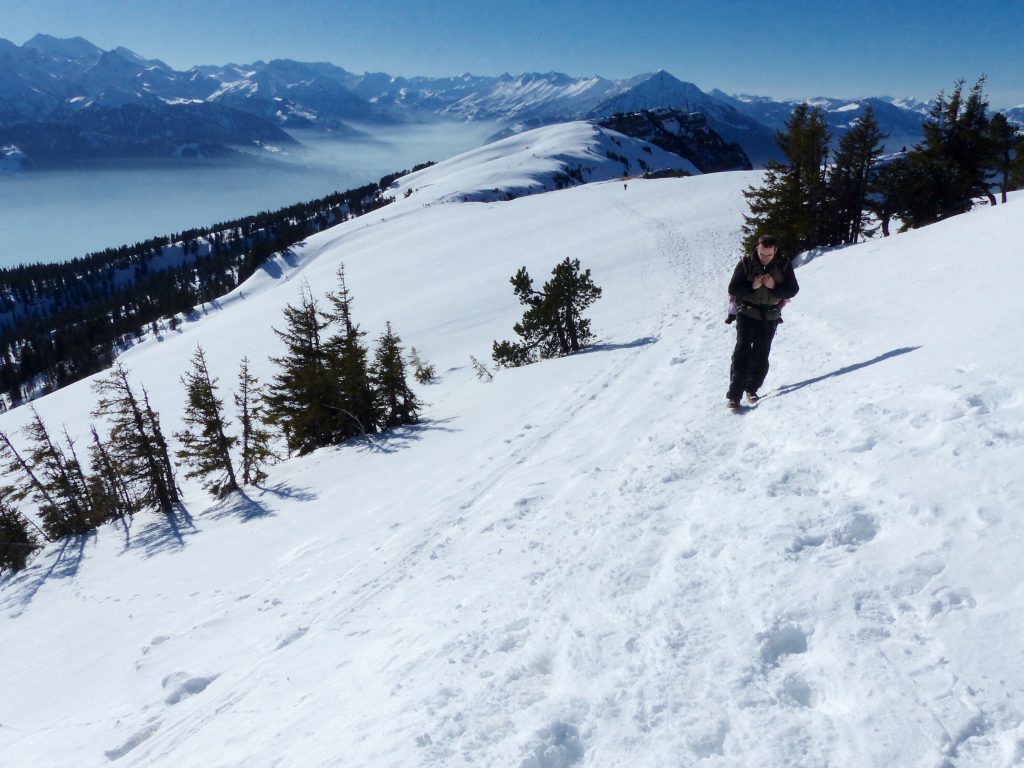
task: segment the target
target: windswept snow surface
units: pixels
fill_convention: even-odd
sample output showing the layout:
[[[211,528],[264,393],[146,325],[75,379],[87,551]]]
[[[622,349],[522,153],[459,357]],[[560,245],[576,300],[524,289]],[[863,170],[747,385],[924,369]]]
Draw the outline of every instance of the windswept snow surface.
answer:
[[[575,170],[585,182],[603,181],[642,174],[648,171],[674,169],[697,175],[701,172],[688,160],[653,145],[586,122],[581,121],[556,125],[516,135],[481,147],[422,171],[405,176],[394,184],[395,193],[425,204],[433,202],[493,201],[551,190],[556,186],[556,175]]]
[[[386,321],[440,371],[440,382],[417,390],[427,404],[422,424],[276,465],[265,487],[214,505],[194,483],[184,483],[187,511],[172,521],[153,513],[44,550],[26,571],[0,582],[0,765],[15,768],[69,766],[594,767],[1009,767],[1024,764],[1024,559],[1020,558],[1024,452],[1024,361],[1015,334],[1022,318],[1016,281],[1023,199],[970,213],[926,229],[827,253],[799,267],[802,292],[784,313],[762,402],[738,416],[723,407],[733,330],[722,322],[750,172],[653,181],[599,183],[497,203],[427,205],[415,196],[319,235],[175,333],[144,343],[123,356],[134,382],[147,386],[168,434],[179,428],[183,396],[177,379],[200,342],[222,387],[230,387],[243,354],[269,379],[283,304],[297,300],[303,279],[321,296],[344,261],[357,319],[373,337]],[[565,256],[579,257],[605,292],[589,313],[601,341],[588,352],[476,380],[468,356],[488,361],[491,340],[508,338],[520,312],[507,279],[523,264],[539,282]],[[92,395],[83,382],[36,403],[46,422],[84,438]],[[20,409],[0,417],[0,428],[12,433],[27,415]],[[414,186],[443,183],[425,172]]]

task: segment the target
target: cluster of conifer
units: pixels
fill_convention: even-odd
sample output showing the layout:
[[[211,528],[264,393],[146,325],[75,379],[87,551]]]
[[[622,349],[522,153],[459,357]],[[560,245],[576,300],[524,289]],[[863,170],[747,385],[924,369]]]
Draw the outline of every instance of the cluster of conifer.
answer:
[[[328,307],[323,309],[306,284],[302,287],[299,305],[287,305],[284,311],[286,328],[274,331],[285,345],[285,354],[273,359],[279,370],[269,385],[266,400],[269,410],[269,421],[280,430],[289,452],[304,454],[318,448],[417,421],[420,404],[407,384],[401,340],[388,323],[378,343],[372,362],[361,331],[352,316],[352,297],[347,287],[343,264],[337,271],[338,289],[327,294]],[[423,376],[422,363],[417,369],[417,379]]]
[[[93,384],[98,400],[91,417],[104,420],[109,430],[103,439],[95,425],[91,427],[92,440],[88,450],[91,473],[80,458],[75,441],[65,429],[60,439],[53,437],[36,409],[30,408],[31,419],[22,432],[29,446],[20,451],[6,433],[0,432],[0,454],[7,476],[15,478],[15,485],[3,487],[0,505],[0,569],[23,567],[29,554],[40,546],[38,534],[46,541],[83,534],[110,520],[125,522],[139,510],[155,506],[169,514],[179,500],[173,465],[158,414],[152,407],[146,389],[134,389],[123,366],[117,364],[107,376]],[[27,498],[34,502],[38,511],[39,524],[20,514],[13,505]]]
[[[582,318],[582,311],[601,296],[602,290],[592,282],[590,269],[581,272],[579,259],[567,258],[552,269],[552,277],[539,291],[534,288],[532,279],[524,266],[510,279],[516,296],[527,308],[521,320],[512,327],[521,340],[517,342],[507,340],[493,343],[492,356],[497,366],[516,367],[544,359],[566,355],[578,351],[593,339],[589,319]]]
[[[940,92],[923,126],[923,143],[893,157],[883,158],[883,136],[869,106],[851,130],[841,138],[830,163],[829,152],[830,137],[822,110],[801,104],[775,138],[787,161],[767,163],[764,185],[744,191],[751,211],[745,218],[743,249],[749,252],[761,232],[775,234],[785,253],[794,254],[816,247],[853,243],[880,228],[887,237],[892,219],[900,220],[902,228],[917,228],[969,210],[976,200],[985,198],[995,206],[995,190],[1001,191],[1003,203],[1008,190],[1024,187],[1024,139],[1000,112],[989,117],[982,77],[966,95],[960,80],[948,97]]]
[[[109,367],[118,353],[164,319],[173,329],[180,315],[188,316],[196,306],[213,300],[233,290],[275,254],[340,221],[374,211],[392,200],[383,193],[403,172],[385,176],[378,182],[304,203],[104,251],[58,264],[36,264],[0,269],[0,407],[14,405]]]
[[[127,371],[119,364],[93,386],[99,400],[91,416],[108,425],[105,439],[93,425],[87,466],[79,458],[75,442],[66,430],[55,440],[36,410],[22,433],[28,447],[19,450],[9,436],[0,431],[0,455],[5,473],[17,482],[0,490],[0,571],[22,569],[42,542],[84,534],[107,522],[126,522],[140,510],[156,509],[172,515],[180,502],[175,473],[183,465],[186,477],[197,478],[215,497],[223,497],[246,485],[258,485],[266,479],[266,466],[277,458],[273,446],[276,436],[290,453],[305,454],[315,449],[416,421],[421,406],[408,384],[401,340],[388,323],[371,358],[353,314],[343,266],[338,269],[339,288],[327,296],[330,309],[323,309],[304,285],[299,305],[285,307],[285,330],[274,330],[286,345],[282,356],[271,358],[278,370],[266,388],[252,375],[248,359],[242,359],[233,399],[239,427],[234,431],[201,346],[194,350],[190,370],[182,376],[186,399],[182,430],[173,434],[179,448],[171,453],[145,388],[133,389]],[[416,378],[425,384],[434,378],[434,369],[415,353],[410,360]],[[28,498],[35,505],[39,522],[19,512],[15,505]]]

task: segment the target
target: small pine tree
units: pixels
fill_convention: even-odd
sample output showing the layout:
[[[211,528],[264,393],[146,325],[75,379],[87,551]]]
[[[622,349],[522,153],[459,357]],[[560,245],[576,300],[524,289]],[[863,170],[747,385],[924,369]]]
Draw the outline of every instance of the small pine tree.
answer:
[[[190,467],[185,476],[203,479],[203,487],[216,497],[223,497],[238,489],[231,453],[238,439],[227,434],[229,423],[223,415],[223,401],[216,395],[217,380],[211,378],[203,349],[198,345],[192,357],[192,368],[181,379],[186,391],[185,429],[174,434],[182,446],[177,452],[177,457]]]
[[[992,167],[993,152],[986,98],[983,89],[985,78],[981,77],[965,98],[963,92],[964,80],[959,80],[948,97],[941,91],[922,127],[924,140],[909,153],[902,187],[894,196],[903,204],[894,214],[908,227],[915,228],[971,210],[975,198],[985,196],[995,205],[995,199],[989,188],[988,175]]]
[[[387,323],[385,333],[379,338],[372,372],[374,387],[377,398],[377,409],[381,416],[381,424],[385,429],[407,424],[411,424],[417,421],[420,404],[408,385],[400,337],[394,333],[390,323]]]
[[[5,500],[0,500],[0,575],[6,571],[17,572],[25,568],[31,555],[42,547],[32,531],[28,520]]]
[[[152,409],[146,388],[143,385],[142,390],[146,421],[153,437],[157,450],[157,454],[164,477],[170,492],[172,502],[177,503],[179,499],[174,470],[174,465],[171,459],[168,445],[163,435],[159,419],[159,414]]]
[[[579,259],[571,260],[567,258],[553,268],[552,277],[544,286],[544,295],[554,308],[552,314],[555,320],[555,334],[559,341],[559,352],[563,355],[578,351],[591,342],[594,337],[590,329],[590,320],[582,317],[582,312],[601,296],[602,290],[592,282],[590,269],[581,272]]]
[[[74,444],[65,431],[67,450],[55,443],[38,412],[31,407],[31,418],[22,431],[30,441],[29,452],[23,457],[4,434],[2,437],[9,470],[21,470],[23,481],[19,489],[13,491],[12,498],[19,499],[31,496],[38,505],[40,519],[44,530],[49,538],[83,534],[105,521],[96,511],[89,490],[89,486],[74,451]]]
[[[123,521],[138,511],[139,507],[133,496],[122,467],[112,458],[106,446],[100,438],[95,426],[91,424],[92,443],[90,447],[90,456],[93,467],[97,469],[96,474],[90,476],[90,493],[96,506],[102,510],[107,519]]]
[[[365,334],[354,321],[352,315],[352,297],[347,287],[343,263],[337,271],[339,289],[326,295],[332,309],[324,314],[325,318],[335,330],[325,342],[325,351],[329,375],[334,389],[334,396],[330,404],[335,411],[332,442],[339,442],[352,437],[375,432],[378,418],[368,362],[368,351],[361,339]]]
[[[285,354],[270,359],[280,369],[270,382],[265,399],[272,423],[281,429],[289,452],[296,452],[301,455],[333,443],[336,420],[336,387],[332,379],[322,338],[323,332],[329,323],[323,316],[307,285],[303,285],[299,306],[287,305],[284,310],[286,329],[273,331],[285,344]]]
[[[1014,141],[1013,158],[1010,165],[1009,182],[1009,189],[1015,190],[1024,188],[1024,135],[1018,135]]]
[[[870,103],[864,114],[840,140],[833,164],[828,171],[828,216],[827,235],[822,245],[855,244],[861,237],[870,231],[864,216],[868,195],[871,190],[873,176],[876,172],[875,165],[883,150],[884,135],[880,131]]]
[[[476,376],[480,381],[489,382],[493,380],[493,374],[474,356],[470,354],[470,361]],[[509,342],[503,342],[503,344],[509,344]]]
[[[265,420],[263,412],[264,406],[261,387],[255,376],[250,374],[248,358],[243,358],[240,365],[238,389],[234,396],[234,400],[239,419],[241,431],[241,451],[240,472],[242,485],[259,485],[268,477],[263,467],[275,457],[271,445],[271,433],[263,427]]]
[[[509,279],[520,302],[527,307],[522,319],[512,327],[522,342],[495,341],[492,348],[492,357],[498,366],[515,367],[548,358],[566,355],[580,350],[593,339],[589,320],[582,317],[582,312],[601,296],[602,290],[594,284],[589,268],[581,273],[579,260],[566,258],[552,270],[552,279],[545,283],[542,291],[536,290],[525,266]]]
[[[4,496],[18,502],[34,496],[42,504],[47,504],[53,507],[57,507],[57,502],[50,496],[49,492],[32,467],[20,453],[6,433],[0,431],[0,456],[6,463],[4,469],[8,474],[21,479],[17,485],[4,487]]]
[[[744,217],[742,249],[751,253],[760,233],[771,232],[778,240],[783,253],[795,254],[825,242],[828,224],[826,175],[829,135],[823,112],[804,103],[795,108],[783,131],[776,133],[775,140],[787,159],[785,164],[771,161],[766,165],[764,186],[747,188],[744,192],[751,214]]]
[[[1021,143],[1018,128],[1010,123],[1002,112],[997,112],[991,119],[988,129],[989,133],[988,139],[992,152],[991,163],[1001,195],[1001,202],[1006,204],[1008,191],[1016,188],[1013,183],[1014,151],[1019,157],[1021,149]]]
[[[879,220],[883,236],[890,236],[890,224],[894,218],[901,222],[900,231],[934,221],[939,207],[934,200],[934,192],[937,184],[942,182],[930,173],[930,166],[923,163],[920,155],[911,153],[890,160],[881,165],[875,176],[872,189],[873,193],[867,200],[866,206]]]
[[[436,370],[434,365],[427,363],[421,359],[415,347],[411,347],[409,355],[409,362],[413,369],[413,375],[417,382],[421,384],[430,384],[436,380]]]
[[[119,362],[107,377],[97,380],[92,386],[99,398],[92,417],[107,419],[111,427],[106,448],[113,463],[121,469],[126,482],[132,486],[134,495],[141,506],[157,506],[161,511],[170,514],[179,499],[172,472],[168,472],[171,463],[162,434],[153,428],[159,426],[159,417],[148,404],[148,396],[141,402],[131,387],[126,370]]]

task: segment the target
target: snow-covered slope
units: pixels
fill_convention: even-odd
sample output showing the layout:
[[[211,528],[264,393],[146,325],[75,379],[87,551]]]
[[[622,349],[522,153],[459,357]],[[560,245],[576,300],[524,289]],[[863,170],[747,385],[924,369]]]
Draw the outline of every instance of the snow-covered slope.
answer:
[[[393,186],[395,195],[425,204],[440,202],[492,201],[541,192],[585,182],[617,180],[651,171],[675,169],[697,176],[701,173],[690,161],[647,142],[635,139],[587,122],[572,122],[538,129],[497,141],[398,180]]]
[[[786,310],[762,403],[739,417],[723,408],[733,330],[721,322],[750,173],[602,183],[486,204],[424,205],[427,188],[444,189],[462,160],[423,172],[380,218],[363,217],[312,238],[289,263],[274,264],[196,321],[124,355],[133,380],[146,385],[169,434],[180,424],[182,396],[177,380],[198,342],[225,387],[247,354],[267,379],[283,305],[296,300],[303,280],[320,296],[343,260],[358,322],[375,336],[387,321],[442,373],[440,383],[418,390],[428,404],[422,424],[365,442],[325,450],[275,466],[266,487],[213,506],[194,484],[185,484],[188,513],[171,522],[155,514],[44,550],[26,572],[0,582],[0,766],[39,766],[515,766],[526,768],[642,766],[1014,767],[1024,761],[1024,567],[1019,556],[1024,478],[1024,363],[1010,336],[1021,320],[1016,287],[1022,198],[910,233],[825,254],[798,269],[802,292]],[[468,356],[487,359],[492,339],[509,337],[520,312],[507,280],[523,264],[540,280],[564,256],[579,257],[605,293],[589,312],[601,342],[588,352],[476,380]],[[92,394],[83,382],[37,402],[44,419],[84,436]],[[510,187],[519,185],[521,152],[505,161]],[[26,417],[20,410],[0,416],[0,428],[12,432]],[[492,157],[486,183],[498,185],[500,161]]]

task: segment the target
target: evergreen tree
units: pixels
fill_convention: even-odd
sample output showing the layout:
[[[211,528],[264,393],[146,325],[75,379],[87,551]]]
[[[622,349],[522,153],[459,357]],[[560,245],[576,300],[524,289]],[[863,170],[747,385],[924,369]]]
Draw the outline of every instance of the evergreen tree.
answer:
[[[156,506],[168,515],[179,500],[166,444],[159,429],[159,417],[149,405],[147,394],[141,402],[131,388],[127,371],[119,362],[107,377],[96,381],[92,386],[99,398],[92,417],[105,417],[111,426],[107,449],[114,464],[121,468],[126,482],[132,487],[135,497],[142,506]]]
[[[368,351],[360,339],[365,335],[352,318],[352,298],[346,283],[343,263],[337,271],[339,289],[326,295],[332,309],[325,314],[325,318],[335,330],[326,341],[325,348],[331,380],[336,388],[335,399],[332,404],[336,409],[334,421],[333,442],[339,442],[354,436],[375,432],[378,418],[368,364]]]
[[[1015,190],[1024,188],[1024,135],[1018,135],[1014,143],[1013,157],[1010,164],[1009,187],[1011,190]]]
[[[867,206],[879,219],[884,237],[890,235],[890,221],[895,218],[901,222],[900,231],[920,227],[938,220],[941,216],[944,176],[941,166],[927,160],[921,153],[912,152],[885,163],[878,170],[873,188],[874,194],[869,198]]]
[[[485,383],[493,381],[493,375],[474,355],[469,355],[471,365],[477,378]],[[503,342],[503,344],[509,344],[509,342]]]
[[[34,552],[42,547],[30,528],[30,522],[5,500],[0,500],[0,575],[6,571],[16,572],[25,568],[30,557]]]
[[[132,516],[140,507],[134,499],[121,467],[112,458],[106,446],[101,440],[95,426],[91,424],[92,443],[90,447],[90,459],[97,472],[89,477],[90,485],[90,494],[96,507],[103,512],[105,519],[124,521],[128,517]]]
[[[796,175],[792,173],[786,165],[774,160],[769,160],[766,165],[762,185],[758,187],[750,187],[743,191],[750,213],[744,217],[742,249],[746,253],[752,251],[759,235],[766,232],[772,233],[777,239],[783,251],[790,254],[796,253],[802,237],[796,224],[801,208],[801,197]]]
[[[924,179],[928,186],[927,204],[907,213],[906,222],[915,227],[969,211],[976,197],[987,196],[994,205],[987,178],[992,158],[988,117],[986,111],[988,102],[983,90],[985,78],[981,77],[965,98],[963,92],[964,80],[958,81],[949,97],[940,92],[923,126],[923,142],[912,152],[911,162],[916,172],[912,180]]]
[[[510,279],[519,302],[527,307],[522,319],[512,327],[522,342],[501,341],[493,344],[492,357],[499,366],[514,367],[547,358],[566,355],[580,350],[593,339],[589,319],[583,318],[582,312],[601,296],[602,290],[594,284],[589,268],[581,273],[579,259],[572,260],[567,257],[552,270],[552,277],[543,287],[542,291],[536,290],[525,266]]]
[[[20,478],[20,482],[13,486],[6,486],[3,490],[4,497],[18,502],[31,497],[41,506],[45,504],[53,508],[59,507],[57,501],[51,496],[47,487],[42,481],[33,468],[17,449],[6,433],[0,431],[0,456],[5,462],[4,470],[9,475]]]
[[[186,392],[185,429],[174,434],[183,446],[177,451],[177,457],[190,466],[185,476],[203,479],[203,487],[216,497],[223,497],[238,489],[231,453],[238,439],[227,434],[229,423],[224,416],[222,399],[218,397],[216,389],[217,379],[211,379],[204,351],[201,346],[197,346],[192,358],[192,369],[181,377]]]
[[[9,470],[22,471],[22,485],[11,494],[16,499],[31,497],[38,505],[42,528],[50,539],[86,533],[105,521],[94,508],[89,491],[89,486],[74,450],[74,444],[65,431],[67,449],[55,443],[38,412],[31,407],[31,419],[22,430],[30,442],[29,452],[24,457],[17,451],[5,434],[2,439]]]
[[[578,351],[591,342],[594,336],[590,329],[590,320],[582,316],[582,312],[601,296],[602,290],[593,283],[589,268],[581,273],[579,259],[571,260],[567,258],[553,268],[552,277],[544,286],[544,292],[554,307],[555,327],[562,355]]]
[[[332,444],[336,419],[337,386],[333,380],[321,335],[329,323],[323,316],[307,285],[303,285],[299,306],[287,305],[284,310],[286,329],[273,331],[285,344],[284,355],[270,358],[279,368],[269,386],[265,400],[270,412],[270,421],[282,430],[288,450],[303,455],[317,448]]]
[[[824,115],[820,108],[803,103],[797,106],[785,126],[785,131],[776,133],[775,139],[786,158],[786,164],[771,161],[767,164],[764,185],[759,188],[751,187],[744,191],[751,213],[745,217],[743,247],[745,252],[751,251],[759,235],[767,231],[775,235],[784,253],[795,254],[826,242],[829,224],[826,176],[829,136]]]
[[[400,337],[394,333],[390,323],[387,323],[385,333],[379,338],[372,373],[377,402],[377,409],[380,415],[382,427],[386,429],[416,422],[421,405],[409,387],[407,382]]]
[[[157,458],[170,494],[172,503],[177,503],[179,499],[173,464],[167,443],[162,432],[158,415],[151,406],[147,390],[144,385],[142,389],[145,418],[157,450]]]
[[[258,380],[249,372],[249,362],[247,358],[243,358],[240,366],[238,388],[234,398],[241,429],[241,451],[240,472],[242,485],[259,485],[268,477],[263,467],[275,457],[271,447],[271,433],[263,427],[265,419],[263,412],[262,390]]]
[[[422,360],[415,347],[411,347],[409,355],[409,362],[413,369],[413,375],[417,382],[421,384],[428,384],[436,381],[436,370],[435,366]]]
[[[872,106],[868,104],[863,115],[845,135],[840,138],[836,154],[828,175],[829,205],[829,235],[824,244],[832,245],[855,243],[870,230],[866,223],[864,215],[876,162],[882,153],[884,136],[879,130]]]
[[[1005,115],[998,111],[991,119],[989,125],[989,142],[992,153],[991,162],[1001,194],[1001,202],[1006,204],[1008,191],[1015,188],[1013,176],[1014,155],[1020,156],[1022,143],[1017,127],[1009,123]]]

